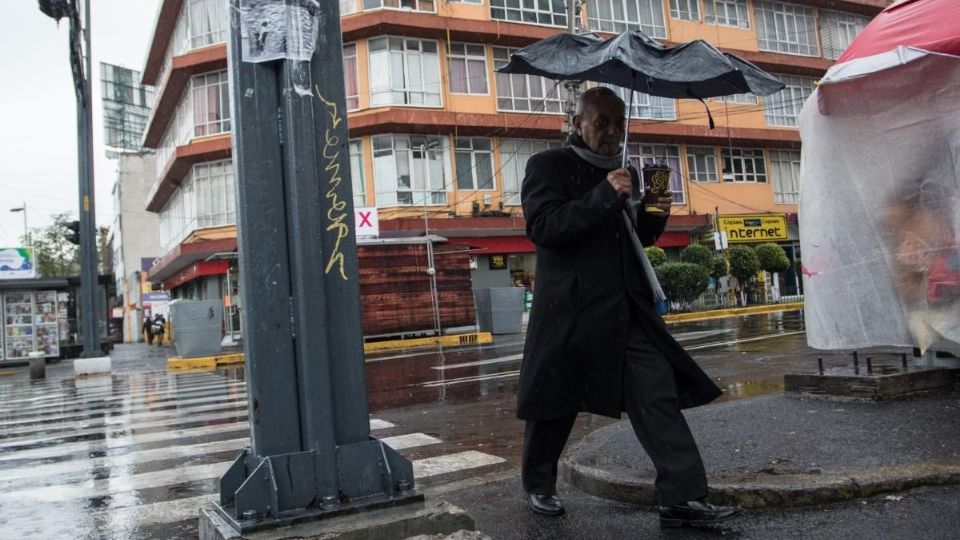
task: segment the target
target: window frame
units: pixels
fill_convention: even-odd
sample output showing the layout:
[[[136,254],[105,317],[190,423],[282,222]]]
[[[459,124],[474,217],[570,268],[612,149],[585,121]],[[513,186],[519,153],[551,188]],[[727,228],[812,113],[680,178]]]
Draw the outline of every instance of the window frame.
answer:
[[[707,24],[713,24],[718,26],[722,26],[747,30],[751,29],[751,21],[749,3],[745,0],[710,0],[704,3],[704,12],[703,21]],[[711,10],[721,5],[724,7],[724,17],[723,22],[719,22],[716,11],[711,14]],[[729,22],[733,19],[728,15],[731,9],[735,12],[736,22]],[[745,19],[741,19],[740,7],[742,8]]]
[[[361,6],[363,11],[387,10],[408,11],[430,13],[437,13],[436,5],[439,0],[362,0]],[[428,3],[432,5],[432,9],[427,10],[419,7],[422,3]],[[416,7],[402,7],[404,2],[414,2]],[[396,6],[388,6],[384,4],[392,1],[398,4]],[[377,2],[379,6],[367,6],[373,2]]]
[[[774,199],[774,204],[799,204],[800,188],[800,171],[801,155],[799,150],[781,149],[769,149],[770,157],[770,175],[772,179]],[[786,180],[782,174],[785,166],[789,169],[789,182],[791,191],[784,190]]]
[[[762,51],[799,56],[820,57],[818,26],[813,7],[774,0],[754,0],[754,15],[756,19],[756,30],[758,49]],[[787,28],[792,28],[795,39],[791,40],[791,31]],[[801,29],[801,21],[807,27]]]
[[[398,106],[422,108],[444,108],[439,47],[437,40],[388,35],[367,38],[368,78],[370,101],[369,108]],[[375,65],[382,63],[379,59],[375,60],[374,55],[385,55],[387,85],[375,85],[378,76],[385,76]],[[393,62],[398,55],[402,59],[401,67],[404,87],[394,87],[394,77],[397,73]],[[405,86],[414,80],[412,57],[417,57],[419,64],[419,78],[420,88]],[[436,81],[427,79],[428,67],[435,67]],[[422,94],[423,103],[412,103],[413,94]],[[374,50],[374,45],[383,39],[387,48]],[[424,51],[425,43],[432,44],[434,52]],[[402,49],[392,49],[393,41],[399,41]],[[409,44],[415,41],[418,45],[417,50],[408,49]],[[387,102],[379,102],[378,98],[383,94],[389,98]],[[399,103],[395,101],[397,94],[403,95],[403,102]],[[436,97],[436,104],[428,103],[431,97]],[[436,85],[435,91],[429,90],[430,85]]]
[[[360,101],[358,47],[357,42],[343,43],[342,49],[343,55],[345,100],[347,111],[354,111],[360,109]],[[349,87],[348,80],[350,73],[349,65],[348,61],[352,58],[352,70],[354,87],[357,93],[352,95],[347,93]],[[352,48],[352,55],[347,53]]]
[[[764,98],[764,118],[767,125],[786,127],[798,127],[800,113],[805,102],[812,93],[815,87],[815,78],[778,74],[773,74],[787,86],[783,89]],[[787,114],[788,109],[791,113]]]
[[[587,26],[589,30],[597,32],[618,33],[628,30],[639,29],[651,37],[664,39],[668,37],[666,14],[664,8],[662,0],[587,0]],[[645,16],[649,16],[651,20],[645,22]],[[628,18],[635,17],[634,21]],[[659,21],[655,20],[659,15]]]
[[[496,75],[496,87],[495,92],[498,112],[516,112],[532,114],[545,114],[560,115],[565,114],[565,104],[567,100],[567,90],[563,84],[540,76],[523,74],[509,74],[496,72],[499,67],[508,63],[510,54],[518,49],[513,48],[494,46],[493,51],[493,64]],[[532,108],[527,109],[517,108],[503,108],[501,100],[509,100],[514,106],[518,100],[530,102]],[[530,97],[531,83],[536,83],[542,92],[542,97]],[[527,91],[526,97],[515,97],[514,92],[519,86],[523,86]],[[507,59],[497,59],[498,51],[503,51]],[[543,103],[542,110],[538,110],[533,107],[533,103]],[[509,88],[510,96],[500,94],[504,87]],[[548,110],[549,105],[555,105],[557,110]],[[510,84],[500,84],[507,80]],[[548,97],[552,95],[556,97]]]
[[[489,0],[491,20],[552,27],[557,27],[566,28],[567,24],[567,11],[563,0],[549,0],[550,9],[545,11],[537,7],[531,8],[524,7],[521,2],[517,7],[507,6],[508,0]],[[514,19],[507,15],[512,12],[516,12],[520,13],[520,18]],[[533,20],[525,20],[527,13],[532,14]],[[551,22],[541,22],[542,18],[549,18]],[[497,10],[502,11],[501,17],[496,15]],[[559,11],[556,6],[560,6]]]
[[[351,184],[354,204],[355,207],[366,207],[366,165],[364,155],[363,140],[360,138],[348,139],[348,156],[350,163]],[[354,169],[354,158],[357,158],[358,167]]]
[[[837,60],[855,38],[864,28],[869,23],[870,19],[857,14],[825,9],[819,9],[818,26],[823,58]],[[847,30],[848,38],[845,45],[839,41],[832,42],[831,37],[838,38],[845,27],[858,27],[851,37]],[[827,27],[831,25],[835,26],[832,30]]]
[[[497,191],[496,172],[494,168],[494,162],[493,141],[488,137],[456,137],[453,148],[454,159],[455,163],[454,172],[455,177],[454,181],[457,191],[493,192]],[[489,187],[480,187],[478,175],[478,158],[479,154],[487,156],[490,171],[489,182]],[[462,153],[469,156],[470,164],[470,187],[462,185],[460,174],[461,158]],[[481,140],[486,141],[487,149],[478,148],[476,143]]]
[[[744,184],[767,184],[769,175],[766,165],[764,152],[762,148],[725,147],[720,148],[721,165],[720,174],[723,183]],[[737,171],[736,162],[741,164],[739,174]],[[727,180],[726,175],[728,170],[730,171],[731,179]],[[764,171],[758,173],[758,162]],[[750,167],[746,166],[749,158]],[[728,159],[731,164],[727,169]],[[742,179],[737,179],[738,175],[742,176]],[[736,151],[740,155],[733,155]],[[725,151],[729,155],[724,155]],[[748,168],[752,171],[747,172]]]
[[[458,95],[470,95],[487,96],[491,95],[486,46],[482,44],[463,42],[449,42],[446,50],[447,62],[447,68],[448,88],[451,94]],[[454,90],[453,85],[453,76],[451,64],[452,60],[462,60],[464,63],[464,71],[467,75],[465,82],[467,88],[467,92],[459,92]],[[483,65],[482,69],[484,90],[483,92],[475,92],[470,86],[470,82],[476,78],[470,76],[470,61],[482,61]],[[468,51],[470,46],[479,47],[483,50],[483,55],[472,54]],[[463,53],[453,51],[453,46],[462,46]]]
[[[672,19],[699,22],[703,19],[700,10],[700,0],[670,0],[669,5],[670,16]]]
[[[386,133],[371,136],[371,142],[373,149],[376,207],[403,207],[448,206],[450,193],[449,146],[448,138],[444,136]],[[393,178],[388,180],[381,177],[377,170],[377,159],[388,155],[392,156],[392,166]],[[431,154],[439,155],[440,186],[436,187],[429,165],[431,160],[427,157]],[[408,174],[401,176],[397,157],[401,152],[405,152],[406,169]],[[428,176],[419,180],[414,174],[418,170],[417,159],[425,160],[421,168]],[[424,157],[416,157],[417,147],[413,144],[415,139],[424,139],[425,143],[419,152],[425,152]],[[389,149],[385,152],[383,148],[377,148],[379,142],[389,138]],[[400,189],[402,176],[407,176],[409,188]],[[427,140],[437,143],[438,148],[425,149]],[[410,195],[410,202],[401,202],[401,193]],[[397,144],[398,140],[406,142],[406,147]],[[442,195],[442,200],[438,200],[437,195]],[[426,194],[430,194],[428,203]],[[423,187],[417,188],[419,182]],[[421,200],[416,199],[419,193]],[[384,182],[390,182],[385,187]],[[390,197],[384,200],[384,196]]]
[[[229,79],[227,69],[211,72],[203,73],[192,76],[190,80],[190,91],[191,109],[193,113],[192,128],[190,138],[211,136],[231,132],[232,124],[229,88]],[[217,97],[219,119],[209,121],[210,109],[210,97],[209,88],[218,87]],[[198,114],[206,119],[197,121]],[[212,77],[219,79],[211,82]]]
[[[646,94],[638,91],[634,91],[634,97],[631,108],[630,101],[629,90],[615,85],[602,83],[598,85],[613,90],[624,102],[630,109],[630,119],[669,121],[677,121],[676,100],[672,98],[668,98]],[[654,111],[669,111],[669,116],[665,114],[661,116],[654,114]]]
[[[539,139],[500,138],[497,142],[500,163],[496,173],[500,175],[500,184],[502,188],[502,201],[505,206],[519,206],[521,202],[521,191],[527,162],[533,155],[549,149],[562,147],[562,142]],[[517,159],[517,155],[523,155],[527,158],[521,163]]]
[[[687,168],[688,171],[687,176],[689,182],[702,183],[719,183],[721,179],[716,147],[711,146],[691,145],[686,145],[685,149]],[[700,164],[698,161],[698,157],[704,158],[703,166],[705,170],[700,172]],[[713,169],[712,174],[709,170],[709,161],[712,161]],[[706,176],[708,179],[701,179],[701,176]]]

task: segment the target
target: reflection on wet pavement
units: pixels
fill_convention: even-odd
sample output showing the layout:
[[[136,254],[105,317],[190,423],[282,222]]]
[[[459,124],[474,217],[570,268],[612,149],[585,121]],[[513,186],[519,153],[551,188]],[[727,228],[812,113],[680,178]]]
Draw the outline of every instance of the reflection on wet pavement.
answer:
[[[4,537],[29,538],[188,538],[196,536],[197,507],[217,497],[217,479],[248,441],[246,385],[242,368],[209,373],[173,374],[161,369],[163,357],[151,362],[139,359],[140,349],[118,347],[119,354],[128,354],[140,369],[120,369],[110,377],[77,380],[65,375],[34,384],[21,377],[0,377],[0,512]],[[413,461],[421,488],[438,490],[464,480],[514,473],[519,464],[522,425],[515,417],[515,393],[523,345],[523,335],[499,336],[494,345],[373,355],[366,360],[372,432]],[[672,332],[725,391],[724,399],[739,399],[782,390],[782,374],[796,364],[795,350],[803,345],[803,320],[799,313],[780,314],[671,325]],[[581,415],[572,437],[577,438],[612,421],[603,417]]]

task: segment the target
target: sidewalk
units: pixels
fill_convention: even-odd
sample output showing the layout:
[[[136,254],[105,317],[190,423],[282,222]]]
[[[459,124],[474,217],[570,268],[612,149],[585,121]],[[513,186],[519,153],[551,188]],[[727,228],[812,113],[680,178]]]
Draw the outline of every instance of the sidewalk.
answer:
[[[714,502],[738,504],[746,508],[788,507],[826,503],[901,491],[919,486],[960,484],[960,388],[952,392],[897,402],[861,403],[802,399],[779,394],[744,400],[736,400],[685,411],[703,457]],[[654,467],[637,441],[627,419],[595,431],[567,451],[561,463],[561,473],[570,484],[593,495],[635,504],[655,504]]]

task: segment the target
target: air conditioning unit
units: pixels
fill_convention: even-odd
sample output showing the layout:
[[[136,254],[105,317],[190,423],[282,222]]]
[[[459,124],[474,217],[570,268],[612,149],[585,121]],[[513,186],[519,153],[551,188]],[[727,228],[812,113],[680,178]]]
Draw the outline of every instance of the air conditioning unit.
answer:
[[[486,206],[490,206],[492,203],[492,196],[488,194],[484,194],[486,195],[483,195],[483,204]]]

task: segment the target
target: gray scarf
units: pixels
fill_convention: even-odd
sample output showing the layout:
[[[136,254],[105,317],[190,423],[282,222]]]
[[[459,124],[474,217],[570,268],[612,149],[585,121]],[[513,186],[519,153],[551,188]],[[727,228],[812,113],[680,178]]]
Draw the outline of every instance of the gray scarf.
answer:
[[[630,204],[638,201],[628,200],[622,212],[622,218],[628,231],[634,251],[640,263],[647,278],[654,297],[655,305],[666,301],[666,296],[660,285],[653,268],[637,235],[635,225],[635,219],[632,219],[631,214],[636,215],[638,204]],[[572,133],[568,140],[570,147],[581,159],[602,170],[611,171],[620,168],[623,162],[623,149],[613,156],[605,156],[597,154],[590,150],[576,133]]]

